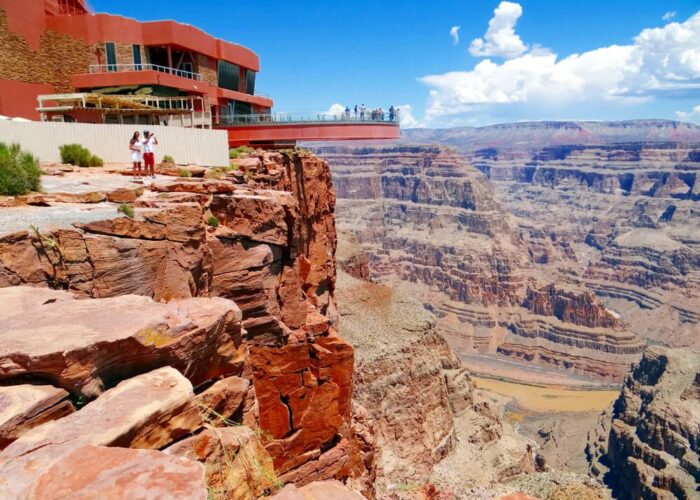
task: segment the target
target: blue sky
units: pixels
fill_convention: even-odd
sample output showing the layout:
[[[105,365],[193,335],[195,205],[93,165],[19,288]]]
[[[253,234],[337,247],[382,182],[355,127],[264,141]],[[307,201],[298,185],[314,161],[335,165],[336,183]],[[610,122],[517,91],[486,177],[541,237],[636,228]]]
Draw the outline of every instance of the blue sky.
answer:
[[[322,111],[334,104],[400,105],[406,110],[407,126],[436,126],[473,125],[533,119],[602,119],[663,118],[700,122],[700,25],[700,0],[570,0],[558,2],[539,0],[504,2],[485,0],[304,0],[193,1],[161,0],[130,2],[111,0],[89,0],[93,10],[149,20],[170,18],[195,25],[215,36],[250,47],[260,55],[263,64],[256,88],[273,96],[276,111]],[[458,25],[458,44],[449,32]]]

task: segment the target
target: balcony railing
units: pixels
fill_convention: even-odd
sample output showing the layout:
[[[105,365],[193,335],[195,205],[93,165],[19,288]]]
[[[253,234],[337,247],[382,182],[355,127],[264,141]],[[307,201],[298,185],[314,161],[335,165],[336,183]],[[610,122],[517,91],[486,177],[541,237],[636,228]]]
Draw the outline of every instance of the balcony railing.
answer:
[[[89,69],[89,73],[104,73],[123,72],[154,71],[170,74],[181,77],[199,81],[202,81],[203,78],[201,74],[174,68],[146,63],[140,64],[116,64],[94,65],[90,65]]]
[[[364,114],[359,113],[355,116],[354,112],[334,114],[325,112],[311,113],[281,113],[259,114],[241,114],[221,115],[219,121],[220,125],[259,125],[263,126],[270,125],[281,125],[299,123],[346,123],[361,124],[365,123],[370,124],[374,123],[399,124],[399,112],[391,113],[387,111],[380,112],[367,110]]]

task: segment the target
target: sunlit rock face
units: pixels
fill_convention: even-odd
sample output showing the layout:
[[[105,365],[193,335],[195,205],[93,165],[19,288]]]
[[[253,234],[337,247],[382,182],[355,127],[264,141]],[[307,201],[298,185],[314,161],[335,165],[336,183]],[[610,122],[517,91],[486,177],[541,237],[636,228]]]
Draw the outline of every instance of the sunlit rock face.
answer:
[[[80,445],[168,449],[185,437],[202,450],[188,457],[193,460],[221,462],[221,447],[242,439],[265,480],[256,486],[223,484],[221,478],[195,467],[178,472],[244,499],[271,493],[281,483],[303,484],[330,479],[360,479],[373,464],[363,462],[351,414],[354,351],[337,332],[334,193],[328,164],[310,154],[257,152],[238,161],[237,169],[220,173],[219,179],[160,180],[132,195],[133,217],[116,217],[116,205],[105,205],[106,195],[95,201],[95,209],[111,213],[102,220],[84,216],[82,224],[66,224],[64,219],[85,210],[54,199],[30,206],[22,214],[39,219],[42,227],[0,234],[0,291],[5,299],[0,310],[0,378],[4,385],[52,384],[52,393],[33,404],[33,394],[15,394],[6,412],[11,429],[2,427],[5,448],[0,466],[0,488],[11,488],[9,471],[21,480],[16,488],[28,488],[58,465],[53,457],[67,457]],[[219,443],[202,429],[236,424],[252,427],[256,436],[228,435]],[[34,453],[55,445],[62,449],[35,457],[42,470],[31,468]],[[158,455],[164,467],[175,467],[181,458]],[[113,458],[124,463],[148,458],[132,455]],[[244,480],[248,469],[233,471],[232,476]],[[29,420],[26,405],[42,418]],[[53,209],[61,209],[61,220],[52,220]],[[115,416],[104,423],[96,413]],[[31,490],[12,490],[8,498]],[[75,429],[87,427],[81,438]],[[364,481],[369,495],[373,483]]]

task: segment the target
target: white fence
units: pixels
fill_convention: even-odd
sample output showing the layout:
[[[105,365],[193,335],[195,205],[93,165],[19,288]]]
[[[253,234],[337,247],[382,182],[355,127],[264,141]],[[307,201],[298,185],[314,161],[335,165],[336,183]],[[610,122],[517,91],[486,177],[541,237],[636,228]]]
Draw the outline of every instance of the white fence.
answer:
[[[60,162],[59,145],[76,143],[85,147],[108,163],[130,163],[129,142],[134,132],[146,128],[156,135],[159,144],[156,150],[156,161],[161,162],[163,155],[169,155],[179,164],[195,164],[205,166],[224,166],[229,164],[227,131],[158,126],[95,124],[48,122],[20,122],[0,119],[0,142],[19,143],[23,149],[38,157],[41,161]]]

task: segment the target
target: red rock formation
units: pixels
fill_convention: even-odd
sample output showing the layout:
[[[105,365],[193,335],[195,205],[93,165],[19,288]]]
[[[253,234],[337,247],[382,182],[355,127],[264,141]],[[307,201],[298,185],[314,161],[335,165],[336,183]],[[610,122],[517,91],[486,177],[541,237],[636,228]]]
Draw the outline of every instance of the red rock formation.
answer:
[[[553,316],[564,322],[594,328],[598,327],[607,328],[618,328],[622,327],[621,321],[609,312],[592,293],[558,289],[553,283],[538,290],[529,289],[528,294],[523,305],[535,314],[545,316]]]
[[[53,381],[76,394],[95,396],[124,378],[170,363],[205,391],[193,402],[262,429],[264,443],[282,480],[299,484],[323,479],[358,477],[365,467],[351,417],[353,348],[337,334],[335,294],[335,197],[327,164],[308,154],[264,153],[246,158],[246,186],[235,171],[222,181],[192,180],[158,184],[153,191],[146,191],[134,202],[136,217],[78,224],[73,228],[0,235],[0,287],[27,285],[65,288],[82,297],[104,297],[108,299],[78,301],[45,289],[27,307],[45,308],[43,329],[54,329],[56,341],[66,346],[42,351],[37,338],[15,336],[23,327],[19,318],[8,317],[0,332],[13,343],[3,343],[0,376],[13,383],[21,377]],[[63,323],[82,326],[63,338],[57,335]],[[77,413],[88,415],[87,409],[109,395],[109,390]],[[59,309],[83,311],[82,316],[59,315]],[[171,303],[165,305],[125,294],[136,294]],[[205,226],[210,215],[218,218],[218,228]],[[124,309],[119,321],[111,323],[115,309]],[[9,288],[1,292],[10,297],[22,288]],[[218,377],[228,377],[209,387]]]

